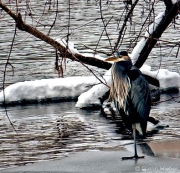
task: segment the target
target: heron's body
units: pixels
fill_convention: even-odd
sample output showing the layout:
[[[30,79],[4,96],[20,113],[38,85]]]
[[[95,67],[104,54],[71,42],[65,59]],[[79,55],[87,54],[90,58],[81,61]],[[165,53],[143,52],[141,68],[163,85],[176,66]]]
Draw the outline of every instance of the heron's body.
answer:
[[[143,75],[139,70],[139,69],[132,65],[132,64],[131,60],[127,54],[127,52],[122,52],[124,53],[119,60],[116,60],[112,67],[112,83],[110,91],[110,99],[114,101],[115,105],[119,112],[127,128],[128,128],[133,131],[133,133],[135,141],[135,156],[133,157],[137,158],[136,145],[136,133],[137,131],[140,135],[145,136],[146,134],[147,121],[148,121],[151,105],[151,98],[149,85],[147,81],[145,79]]]
[[[147,82],[142,74],[137,68],[133,66],[128,64],[128,68],[126,65],[126,62],[120,61],[121,62],[116,62],[112,67],[114,71],[119,72],[115,74],[112,74],[113,81],[119,80],[118,81],[118,83],[112,83],[111,89],[110,93],[111,93],[110,97],[115,101],[115,104],[122,117],[124,122],[127,127],[131,129],[132,128],[132,124],[137,124],[137,128],[140,127],[140,129],[137,129],[140,134],[144,136],[145,136],[146,132],[147,121],[148,121],[151,103],[151,99],[149,86]],[[113,96],[112,92],[117,94],[114,94],[114,98],[112,98]]]

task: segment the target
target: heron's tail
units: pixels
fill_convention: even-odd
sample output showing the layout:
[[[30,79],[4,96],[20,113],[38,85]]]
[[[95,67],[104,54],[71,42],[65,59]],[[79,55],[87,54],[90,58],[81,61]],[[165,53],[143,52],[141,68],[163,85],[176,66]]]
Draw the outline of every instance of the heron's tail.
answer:
[[[137,131],[138,131],[140,135],[144,136],[146,134],[144,134],[142,129],[140,123],[135,123],[135,127]]]

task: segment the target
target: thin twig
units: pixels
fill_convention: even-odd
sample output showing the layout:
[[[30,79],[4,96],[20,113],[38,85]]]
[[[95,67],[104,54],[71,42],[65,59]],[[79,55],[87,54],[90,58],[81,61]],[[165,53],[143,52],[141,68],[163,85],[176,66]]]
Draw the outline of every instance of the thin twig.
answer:
[[[117,51],[119,49],[117,49],[121,39],[122,35],[123,32],[126,26],[128,20],[130,16],[131,16],[134,9],[139,0],[134,0],[136,1],[132,4],[131,8],[128,13],[124,20],[123,27],[122,25],[120,32],[119,30],[119,34],[116,44],[115,44],[113,53]]]
[[[104,28],[102,33],[96,46],[96,49],[94,50],[96,50],[100,40],[104,31],[105,31],[107,37],[112,51],[113,51],[112,45],[108,34],[107,31],[107,29],[106,28],[110,21],[113,17],[113,15],[109,20],[106,24],[105,24],[102,12],[102,7],[101,0],[99,2],[100,9],[100,13],[102,21]],[[95,53],[96,53],[96,52],[95,51]]]
[[[180,42],[178,45],[178,49],[176,53],[176,59],[178,57],[180,46]]]
[[[10,63],[9,64],[10,57],[12,50],[16,34],[16,26],[15,24],[15,28],[14,35],[12,41],[11,47],[9,53],[5,66],[3,78],[3,93],[4,101],[3,101],[5,112],[9,122],[13,128],[16,133],[18,134],[12,122],[9,117],[6,104],[5,90],[5,86],[6,76],[7,67]]]
[[[113,15],[106,24],[103,22],[104,26],[105,25],[103,30],[96,45],[95,51],[94,49],[95,55],[97,52],[97,48],[101,39],[103,35],[103,33],[105,30],[107,34],[106,28],[110,21],[113,17]],[[110,44],[111,50],[113,50],[112,47],[108,34],[107,36]],[[102,20],[103,20],[103,19],[102,18]],[[112,53],[111,52],[111,54],[112,54]]]
[[[153,105],[156,105],[160,103],[165,102],[172,100],[173,100],[178,103],[180,103],[180,101],[176,101],[175,98],[180,98],[180,96],[174,96],[174,97],[170,95],[168,95],[172,98],[170,98],[156,102],[153,102]]]
[[[86,45],[83,45],[84,47],[89,49],[97,53],[97,52],[100,53],[104,54],[108,56],[112,55],[110,54],[112,53],[109,53],[99,50],[92,49],[92,48]]]
[[[159,41],[160,47],[160,56],[159,54],[160,58],[160,62],[159,66],[158,71],[155,78],[157,78],[157,76],[158,76],[161,65],[162,61],[161,50],[161,45]]]
[[[50,31],[51,33],[51,30],[53,27],[55,25],[58,13],[58,0],[57,1],[56,6],[57,10],[56,8],[56,13],[55,18],[47,34],[49,37]]]
[[[100,82],[109,88],[111,88],[106,84],[108,83],[104,83],[93,71],[93,70],[90,69],[87,65],[82,62],[77,58],[76,59],[76,55],[75,57],[74,55],[71,51],[72,50],[68,49],[69,52],[71,52],[72,55],[74,59],[75,59],[79,62],[91,72]]]

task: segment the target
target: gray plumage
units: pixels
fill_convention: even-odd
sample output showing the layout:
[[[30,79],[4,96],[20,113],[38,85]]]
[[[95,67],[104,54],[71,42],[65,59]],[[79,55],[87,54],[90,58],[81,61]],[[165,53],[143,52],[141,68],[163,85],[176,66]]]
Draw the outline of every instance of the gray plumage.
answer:
[[[116,62],[113,64],[112,69],[112,83],[110,91],[110,99],[114,101],[116,106],[122,117],[126,126],[131,129],[132,124],[138,124],[139,122],[141,129],[137,129],[141,135],[145,136],[147,123],[151,106],[151,98],[149,85],[143,75],[139,70],[139,69],[132,65],[132,63],[129,57],[125,57],[122,61]]]
[[[132,65],[131,59],[130,58],[127,53],[126,51],[119,53],[119,60],[116,60],[114,64],[112,66],[112,82],[110,92],[110,98],[113,102],[114,100],[115,105],[119,112],[127,128],[128,128],[133,132],[135,143],[135,154],[134,158],[140,158],[137,156],[136,147],[136,131],[138,131],[140,135],[145,136],[146,134],[147,121],[148,121],[151,105],[151,97],[149,85],[142,73],[141,73],[139,69]]]

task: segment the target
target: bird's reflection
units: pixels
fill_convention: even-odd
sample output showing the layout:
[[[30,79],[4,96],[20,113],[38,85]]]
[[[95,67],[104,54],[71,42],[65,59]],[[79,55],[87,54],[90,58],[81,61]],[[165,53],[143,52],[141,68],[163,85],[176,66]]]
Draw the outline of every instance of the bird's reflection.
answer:
[[[153,156],[154,158],[155,155],[150,146],[145,142],[143,143],[138,144],[140,147],[142,151],[142,153],[148,156],[152,156],[151,157]]]

